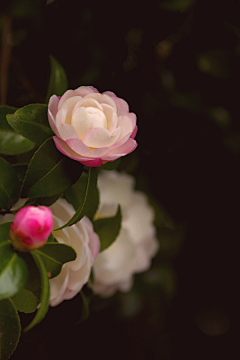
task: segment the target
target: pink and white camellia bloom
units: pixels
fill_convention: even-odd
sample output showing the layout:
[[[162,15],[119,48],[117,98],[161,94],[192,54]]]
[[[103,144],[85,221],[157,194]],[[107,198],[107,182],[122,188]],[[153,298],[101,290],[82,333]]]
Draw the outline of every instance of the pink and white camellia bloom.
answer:
[[[156,235],[156,230],[153,223],[154,217],[154,210],[148,203],[148,199],[145,193],[134,190],[134,186],[135,182],[132,176],[114,171],[102,171],[99,175],[98,180],[98,184],[100,199],[100,205],[96,214],[96,218],[101,218],[114,216],[117,212],[118,204],[120,204],[122,213],[122,223],[120,233],[114,242],[107,248],[98,254],[94,262],[93,267],[94,281],[92,285],[93,291],[103,297],[107,297],[112,295],[118,290],[125,292],[129,291],[133,284],[134,274],[148,270],[151,265],[151,259],[157,252],[159,248],[159,244]]]
[[[129,112],[129,107],[126,101],[118,97],[113,93],[108,91],[101,94],[94,87],[88,86],[82,86],[74,90],[67,90],[61,98],[54,95],[50,98],[48,106],[48,115],[49,123],[56,136],[53,137],[56,146],[61,153],[89,167],[98,167],[109,161],[111,162],[130,153],[136,148],[137,144],[134,138],[137,132],[136,119],[136,115]]]
[[[30,251],[41,247],[45,245],[47,239],[51,233],[53,228],[53,219],[51,210],[45,206],[26,206],[18,211],[11,225],[10,232],[10,237],[12,241],[13,247],[20,251]]]
[[[54,237],[61,243],[62,243],[72,246],[77,255],[76,260],[68,262],[63,265],[60,273],[55,277],[49,280],[50,286],[50,305],[55,306],[59,304],[64,300],[71,299],[82,289],[83,285],[87,283],[89,279],[92,266],[100,248],[100,243],[98,235],[94,232],[92,222],[85,216],[77,223],[69,227],[59,230],[53,232]],[[64,199],[59,199],[50,207],[53,213],[54,223],[54,229],[57,229],[65,224],[75,213],[73,206]]]

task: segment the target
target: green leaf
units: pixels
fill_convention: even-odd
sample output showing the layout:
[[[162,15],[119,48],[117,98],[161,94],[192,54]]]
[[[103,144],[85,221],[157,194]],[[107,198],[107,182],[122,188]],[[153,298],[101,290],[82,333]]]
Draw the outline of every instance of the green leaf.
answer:
[[[49,138],[36,152],[30,162],[23,185],[22,191],[23,197],[47,197],[54,196],[63,192],[78,180],[83,170],[83,165],[65,156],[58,151],[53,140]]]
[[[121,161],[121,158],[120,158],[116,159],[116,160],[112,162],[108,162],[102,165],[100,169],[103,170],[116,170],[119,165]]]
[[[74,185],[69,188],[65,193],[67,199],[73,206],[76,211],[77,211],[79,207],[83,204],[85,196],[88,180],[89,174],[84,172]],[[99,192],[97,186],[95,186],[95,182],[97,181],[96,175],[97,177],[97,171],[92,169],[91,177],[95,177],[91,179],[91,205],[87,208],[89,209],[85,209],[86,213],[85,215],[92,219],[94,215],[97,210],[99,203]]]
[[[27,266],[29,277],[28,275],[28,280],[24,288],[30,291],[38,298],[38,299],[40,303],[41,285],[41,279],[39,270],[31,254],[26,252],[26,253],[21,252],[19,255],[25,262]]]
[[[51,72],[49,84],[47,93],[46,102],[47,104],[48,102],[50,97],[53,95],[61,96],[67,91],[68,87],[68,82],[66,74],[63,67],[60,64],[54,57],[50,55],[51,68]]]
[[[31,150],[35,147],[35,144],[31,141],[25,138],[14,131],[12,127],[8,124],[6,117],[9,114],[14,113],[17,109],[13,107],[7,106],[0,106],[0,154],[7,155],[16,155],[21,154],[27,152]]]
[[[26,138],[34,142],[39,145],[40,145],[44,142],[49,138],[53,136],[54,134],[52,130],[49,125],[47,114],[47,105],[41,104],[31,104],[19,109],[15,113],[11,115],[7,115],[7,120],[13,129]]]
[[[63,264],[67,262],[72,261],[76,259],[76,253],[74,249],[70,246],[64,244],[58,243],[46,243],[44,247],[35,250],[35,254],[36,252],[41,258],[45,266],[48,273],[48,277],[52,278],[58,275],[60,272]]]
[[[13,250],[9,241],[5,241],[0,243],[0,300],[10,297],[16,294],[20,289],[24,287],[27,281],[28,273],[27,266],[23,259],[17,255],[17,253]]]
[[[17,163],[12,165],[17,174],[19,181],[22,183],[25,177],[28,166],[28,164],[23,164]]]
[[[50,293],[49,282],[46,268],[45,267],[44,263],[41,258],[41,256],[34,251],[31,252],[31,253],[36,264],[40,272],[41,280],[41,289],[40,306],[36,314],[36,315],[32,321],[24,330],[24,331],[28,331],[40,322],[42,321],[46,314],[48,310],[49,304],[49,299]]]
[[[10,299],[7,299],[0,301],[0,360],[7,360],[12,354],[16,348],[19,340],[21,329],[20,320],[16,309]]]
[[[26,201],[25,205],[32,203],[38,204],[39,205],[50,206],[57,201],[62,194],[63,193],[59,193],[59,194],[49,197],[42,197],[34,198],[30,198]]]
[[[10,228],[12,221],[8,221],[8,222],[1,223],[0,226],[0,245],[1,243],[1,242],[5,242],[5,241],[9,240],[10,236],[9,237],[10,229]]]
[[[11,208],[17,201],[19,199],[20,189],[20,183],[18,179],[18,177],[14,169],[11,164],[10,164],[4,159],[0,157],[0,170],[1,168],[0,175],[0,207],[7,210]]]
[[[35,311],[36,311],[39,301],[37,297],[29,290],[23,288],[15,295],[11,298],[12,301],[17,310],[21,312],[27,313],[31,313]]]
[[[98,235],[100,239],[101,246],[100,251],[102,251],[109,247],[115,240],[119,234],[121,228],[121,224],[122,218],[120,205],[119,204],[117,214],[113,217],[109,218],[105,218],[99,219],[93,222],[94,230]]]
[[[76,213],[75,214],[68,222],[68,223],[61,227],[60,229],[62,229],[68,226],[70,226],[78,222],[84,216],[86,216],[92,219],[96,211],[98,204],[97,176],[98,172],[97,168],[89,168],[87,179],[83,174],[83,181],[82,179],[83,184],[81,184],[81,193],[82,195],[80,205],[77,209]],[[77,192],[76,188],[75,190],[75,194]]]

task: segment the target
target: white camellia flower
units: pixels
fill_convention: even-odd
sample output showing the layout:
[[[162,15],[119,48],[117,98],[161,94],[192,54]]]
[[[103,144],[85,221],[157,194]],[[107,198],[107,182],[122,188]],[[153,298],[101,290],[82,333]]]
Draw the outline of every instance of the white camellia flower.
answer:
[[[94,279],[92,286],[95,293],[105,297],[110,296],[118,290],[125,291],[129,291],[133,283],[133,274],[147,270],[150,266],[152,257],[157,253],[159,246],[158,240],[156,238],[156,231],[153,224],[154,216],[154,212],[148,203],[148,198],[144,193],[134,190],[134,177],[114,171],[102,171],[99,175],[98,180],[98,184],[100,196],[100,205],[96,215],[97,218],[110,217],[115,215],[119,204],[120,204],[122,213],[122,225],[118,238],[106,249],[97,255],[93,265]]]
[[[53,232],[54,237],[61,243],[69,245],[73,247],[77,254],[77,258],[73,261],[64,264],[59,275],[49,280],[50,286],[50,306],[56,306],[64,300],[73,298],[82,288],[84,284],[88,282],[91,270],[94,260],[98,253],[100,248],[100,243],[98,235],[94,232],[92,223],[87,217],[83,217],[79,222],[74,225]],[[59,199],[49,208],[52,210],[54,222],[54,230],[65,224],[74,214],[75,212],[71,204],[70,204],[64,199]]]

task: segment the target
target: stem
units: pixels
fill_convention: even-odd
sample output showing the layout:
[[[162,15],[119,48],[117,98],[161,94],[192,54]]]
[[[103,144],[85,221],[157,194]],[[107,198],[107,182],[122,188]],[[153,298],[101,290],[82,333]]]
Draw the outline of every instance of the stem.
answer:
[[[7,96],[8,74],[8,70],[10,61],[11,51],[11,44],[10,40],[11,30],[12,21],[10,17],[8,15],[4,14],[3,15],[3,23],[2,44],[1,55],[0,76],[0,104],[2,105],[6,104]]]

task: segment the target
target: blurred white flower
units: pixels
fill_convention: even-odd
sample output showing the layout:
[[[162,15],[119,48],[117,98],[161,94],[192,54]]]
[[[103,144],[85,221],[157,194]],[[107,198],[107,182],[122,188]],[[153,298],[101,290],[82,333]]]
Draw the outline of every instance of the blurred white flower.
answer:
[[[69,227],[59,230],[53,232],[54,237],[61,243],[69,245],[73,247],[77,254],[77,258],[73,261],[64,264],[59,275],[49,280],[50,284],[50,306],[56,306],[64,300],[73,298],[82,288],[84,284],[88,282],[94,259],[97,255],[100,248],[99,236],[94,232],[92,223],[87,217],[83,217],[78,223]],[[64,199],[59,199],[49,208],[52,210],[54,221],[54,230],[65,224],[74,214],[75,212],[71,204],[70,204]]]
[[[110,217],[116,215],[118,204],[120,204],[123,218],[122,225],[119,235],[113,244],[112,244],[105,250],[98,254],[93,264],[94,280],[92,287],[95,293],[105,297],[110,296],[118,290],[125,291],[129,291],[133,283],[133,274],[145,271],[150,268],[152,257],[158,252],[159,244],[156,235],[156,231],[153,224],[154,216],[154,212],[148,203],[148,198],[144,193],[134,190],[135,181],[132,176],[114,171],[102,171],[99,175],[98,180],[98,184],[100,196],[100,205],[96,215],[97,218]]]

